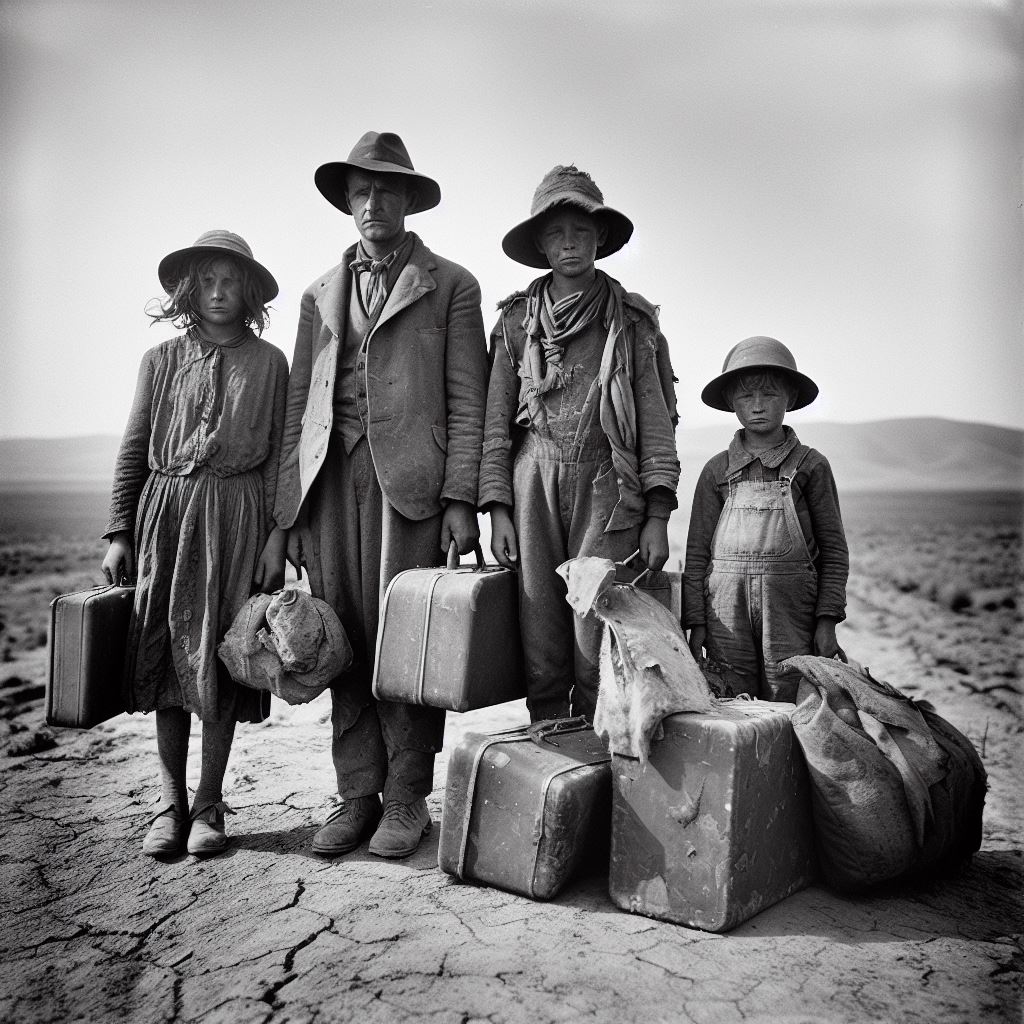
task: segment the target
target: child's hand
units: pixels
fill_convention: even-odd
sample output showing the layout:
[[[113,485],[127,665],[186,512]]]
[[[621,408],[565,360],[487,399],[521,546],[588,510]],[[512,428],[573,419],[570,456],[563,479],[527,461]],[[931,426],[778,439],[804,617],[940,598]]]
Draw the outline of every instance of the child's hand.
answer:
[[[518,549],[516,533],[508,506],[502,505],[495,505],[490,509],[491,531],[491,552],[498,563],[506,568],[514,569],[518,560]]]
[[[645,521],[640,533],[639,542],[640,559],[653,571],[661,570],[668,558],[669,550],[667,528],[667,520],[660,518],[651,517]]]
[[[836,636],[836,620],[822,617],[818,618],[813,639],[813,648],[816,655],[827,658],[838,657],[842,662],[847,663],[847,655],[839,645]]]
[[[706,641],[707,631],[705,626],[696,626],[691,628],[688,639],[689,648],[695,660],[699,661],[703,654]]]
[[[121,531],[116,533],[111,537],[108,549],[101,566],[103,572],[108,581],[113,584],[118,584],[124,579],[132,579],[134,572],[134,559],[130,534],[126,531]]]
[[[284,583],[285,556],[288,539],[288,532],[276,526],[271,533],[258,560],[254,573],[253,581],[257,588],[264,593],[271,593],[282,588]]]

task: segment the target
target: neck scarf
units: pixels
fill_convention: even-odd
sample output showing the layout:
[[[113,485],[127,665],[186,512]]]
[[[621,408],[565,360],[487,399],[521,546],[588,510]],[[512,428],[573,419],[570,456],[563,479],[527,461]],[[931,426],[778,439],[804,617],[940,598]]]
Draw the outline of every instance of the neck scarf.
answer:
[[[407,237],[400,246],[383,258],[375,259],[365,254],[361,241],[357,247],[356,258],[348,266],[355,276],[359,295],[364,311],[369,319],[373,320],[383,307],[390,289],[390,272],[396,263],[404,263],[404,251],[411,247],[411,236]]]
[[[564,384],[564,370],[563,363],[566,343],[587,328],[589,324],[603,312],[607,315],[609,292],[606,276],[599,271],[588,288],[556,301],[550,295],[551,275],[537,279],[531,283],[527,292],[527,307],[522,326],[526,334],[525,367],[529,374],[531,392],[539,396]]]

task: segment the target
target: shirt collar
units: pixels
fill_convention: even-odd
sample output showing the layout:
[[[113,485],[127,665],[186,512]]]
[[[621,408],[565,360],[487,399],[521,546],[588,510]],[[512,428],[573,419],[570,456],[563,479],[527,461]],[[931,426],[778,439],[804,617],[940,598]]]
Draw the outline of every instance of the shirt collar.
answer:
[[[755,455],[746,450],[742,443],[743,429],[736,431],[730,443],[728,450],[729,457],[727,475],[731,476],[755,461],[759,460],[765,468],[778,468],[799,443],[797,435],[791,427],[783,425],[785,440],[777,446]]]

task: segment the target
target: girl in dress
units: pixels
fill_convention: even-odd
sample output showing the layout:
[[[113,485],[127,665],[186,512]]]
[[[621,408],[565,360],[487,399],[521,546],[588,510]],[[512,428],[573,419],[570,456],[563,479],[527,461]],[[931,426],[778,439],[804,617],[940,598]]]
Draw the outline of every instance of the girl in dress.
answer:
[[[236,722],[260,722],[268,716],[268,694],[236,684],[218,660],[215,648],[253,590],[272,591],[283,585],[286,533],[272,522],[288,371],[285,354],[260,337],[278,284],[239,235],[217,229],[162,259],[157,273],[168,297],[152,315],[154,322],[168,321],[184,333],[151,349],[143,356],[133,405],[117,459],[103,572],[111,583],[137,575],[124,678],[128,711],[155,712],[161,787],[161,803],[143,842],[143,853],[153,856],[220,853],[227,845],[222,787]],[[191,809],[186,790],[186,757],[193,713],[203,722],[201,774]]]

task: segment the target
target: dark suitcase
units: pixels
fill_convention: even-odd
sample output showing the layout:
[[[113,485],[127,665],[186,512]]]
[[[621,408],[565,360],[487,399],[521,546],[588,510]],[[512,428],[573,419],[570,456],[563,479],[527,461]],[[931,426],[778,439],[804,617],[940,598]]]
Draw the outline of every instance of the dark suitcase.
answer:
[[[622,909],[710,931],[725,931],[809,884],[815,875],[814,840],[807,769],[789,719],[795,705],[758,701],[722,701],[712,714],[678,713],[663,719],[664,737],[652,743],[646,771],[637,760],[618,756],[613,758],[613,777],[610,896]]]
[[[381,606],[372,689],[378,699],[435,707],[459,712],[491,706],[526,696],[518,620],[518,593],[515,573],[502,567],[484,565],[480,547],[476,548],[477,567],[460,567],[453,547],[447,567],[411,569],[396,574],[386,589]]]
[[[122,683],[128,628],[134,599],[135,586],[107,585],[80,592],[58,596],[50,604],[49,669],[46,691],[45,721],[48,725],[87,729],[125,711]]]
[[[536,739],[525,728],[489,735],[467,733],[450,756],[438,854],[438,866],[447,873],[541,900],[555,896],[585,861],[607,856],[610,815],[611,757],[593,729],[581,719],[564,719],[531,727]]]

